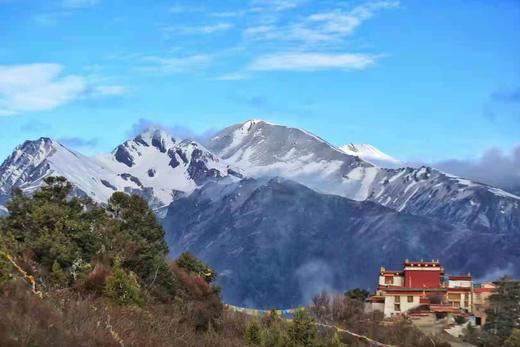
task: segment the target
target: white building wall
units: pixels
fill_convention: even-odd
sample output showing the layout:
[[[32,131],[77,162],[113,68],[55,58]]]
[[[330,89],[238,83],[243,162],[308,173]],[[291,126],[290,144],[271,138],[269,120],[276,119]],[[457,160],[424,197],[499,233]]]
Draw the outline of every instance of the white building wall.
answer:
[[[379,285],[384,286],[403,286],[404,284],[404,277],[402,276],[393,276],[393,284],[389,284],[385,283],[385,277],[389,277],[387,276],[379,276]]]
[[[399,314],[404,313],[411,309],[420,305],[420,295],[397,295],[400,297],[400,301],[398,302],[395,301],[395,295],[385,295],[384,312],[385,316],[390,316],[394,314]],[[395,310],[395,304],[400,303],[400,310],[398,311]],[[412,296],[413,299],[412,302],[408,302],[408,296]]]
[[[389,316],[396,313],[396,311],[394,311],[394,296],[385,296],[384,309],[384,314],[385,316]]]
[[[472,284],[472,281],[466,280],[449,280],[448,283],[448,287],[451,288],[470,288]]]

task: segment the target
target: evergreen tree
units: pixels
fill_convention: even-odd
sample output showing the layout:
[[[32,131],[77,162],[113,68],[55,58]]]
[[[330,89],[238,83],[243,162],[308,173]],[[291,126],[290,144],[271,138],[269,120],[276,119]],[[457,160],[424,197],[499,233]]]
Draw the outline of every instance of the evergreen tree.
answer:
[[[345,293],[345,296],[350,297],[348,298],[359,300],[363,302],[364,302],[367,297],[368,299],[369,293],[367,290],[358,288],[353,288],[355,289],[350,290]]]
[[[261,334],[261,330],[260,326],[256,320],[252,320],[247,327],[245,335],[246,343],[249,345],[253,346],[257,346],[261,345],[262,341]]]
[[[175,281],[174,276],[167,263],[168,248],[164,239],[164,232],[155,215],[142,198],[118,192],[113,194],[106,209],[96,204],[89,198],[72,197],[73,187],[64,177],[47,177],[45,181],[45,185],[31,196],[26,196],[19,190],[13,190],[12,198],[8,204],[9,215],[1,219],[0,232],[3,238],[11,240],[10,252],[13,257],[29,254],[53,276],[52,280],[62,285],[71,280],[76,280],[86,275],[92,268],[91,264],[95,259],[109,265],[116,256],[125,255],[121,268],[136,273],[143,287],[160,299],[169,300],[175,296]]]
[[[0,227],[4,235],[18,241],[14,246],[13,252],[20,253],[25,249],[30,249],[38,262],[50,269],[56,261],[64,271],[72,265],[75,260],[80,259],[87,262],[101,250],[102,241],[97,225],[102,222],[100,218],[99,208],[89,199],[67,198],[72,191],[72,186],[62,177],[47,177],[45,181],[45,185],[31,197],[24,196],[20,190],[14,190],[11,201],[7,205],[9,213]]]
[[[316,346],[317,334],[317,327],[314,320],[304,309],[295,313],[293,320],[290,325],[288,331],[289,342],[291,346],[298,347],[312,347]]]
[[[511,336],[506,339],[504,343],[504,347],[520,347],[520,329],[516,329],[516,328],[512,330],[512,332]]]
[[[120,262],[118,258],[116,258],[115,269],[113,273],[107,278],[104,293],[107,297],[111,299],[116,303],[122,305],[133,305],[142,306],[144,302],[141,292],[139,283],[133,274],[125,272],[120,266]]]
[[[62,287],[66,287],[68,284],[69,280],[67,275],[63,270],[57,261],[55,261],[52,266],[52,274],[57,284]]]
[[[188,271],[189,272],[194,273],[200,276],[208,283],[210,283],[214,281],[216,277],[216,272],[212,269],[206,264],[197,258],[189,252],[185,252],[180,255],[176,261],[176,264],[180,267]]]
[[[175,293],[175,281],[166,261],[168,249],[164,236],[164,231],[153,212],[142,198],[136,195],[130,196],[124,193],[115,192],[109,200],[108,205],[108,210],[111,215],[118,223],[114,226],[116,230],[113,236],[117,239],[117,243],[124,245],[124,253],[123,267],[127,268],[136,273],[142,280],[147,288],[153,290],[158,297],[165,300],[171,299]]]
[[[493,335],[501,341],[503,341],[511,335],[514,329],[520,328],[520,281],[516,281],[511,278],[506,276],[498,281],[494,282],[497,287],[496,292],[490,296],[489,301],[490,305],[487,311],[486,309],[487,318],[484,330],[491,335]]]

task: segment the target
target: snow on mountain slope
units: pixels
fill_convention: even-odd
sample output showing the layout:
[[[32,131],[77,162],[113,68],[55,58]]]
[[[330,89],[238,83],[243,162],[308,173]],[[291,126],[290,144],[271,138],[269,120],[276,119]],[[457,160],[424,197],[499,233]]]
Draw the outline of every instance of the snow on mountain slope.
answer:
[[[219,155],[229,163],[240,168],[249,176],[279,176],[294,179],[324,192],[337,193],[339,189],[347,195],[352,197],[359,193],[361,187],[370,175],[373,165],[362,160],[358,157],[349,155],[318,137],[300,129],[292,128],[272,124],[262,121],[252,120],[244,123],[232,126],[223,130],[210,140],[208,148]],[[363,172],[349,180],[344,182],[343,177],[356,168],[363,168]],[[360,197],[359,200],[363,200],[367,197]]]
[[[340,147],[341,150],[347,154],[359,157],[364,160],[369,162],[379,167],[388,168],[396,168],[404,166],[400,160],[396,159],[381,151],[375,147],[369,144],[349,144]]]
[[[165,205],[170,204],[177,192],[189,193],[199,186],[212,179],[220,179],[228,176],[237,178],[241,175],[235,171],[201,145],[191,140],[180,140],[172,137],[164,130],[157,128],[152,128],[117,147],[112,153],[98,156],[96,159],[101,166],[115,173],[126,180],[136,182],[140,188],[149,187],[153,188],[153,194],[160,204]]]
[[[413,168],[389,169],[378,168],[356,156],[350,155],[320,138],[303,130],[253,120],[229,127],[218,133],[209,141],[208,148],[231,164],[240,168],[250,177],[267,176],[279,176],[292,179],[321,192],[339,195],[359,201],[368,200],[373,201],[396,210],[440,219],[453,223],[459,223],[469,226],[474,230],[497,233],[520,232],[520,197],[495,188],[449,175],[429,167]]]
[[[155,209],[170,204],[176,196],[191,192],[199,186],[209,181],[226,178],[237,179],[243,177],[239,172],[230,168],[221,160],[199,144],[190,140],[181,140],[173,138],[162,129],[150,129],[117,147],[112,153],[91,158],[82,155],[49,138],[41,138],[35,141],[27,141],[16,149],[4,162],[0,167],[0,206],[8,200],[13,188],[18,187],[29,194],[42,185],[46,176],[64,176],[74,185],[76,195],[86,195],[98,202],[106,202],[115,190],[142,195]],[[5,210],[3,206],[0,213]]]
[[[85,194],[99,202],[107,200],[114,190],[111,186],[123,184],[122,179],[99,166],[96,161],[71,150],[50,138],[41,138],[35,141],[27,141],[19,146],[15,150],[4,162],[0,167],[0,195],[4,201],[8,198],[12,189],[17,187],[28,193],[32,192],[42,184],[45,177],[58,175],[67,177],[74,186],[78,194]]]

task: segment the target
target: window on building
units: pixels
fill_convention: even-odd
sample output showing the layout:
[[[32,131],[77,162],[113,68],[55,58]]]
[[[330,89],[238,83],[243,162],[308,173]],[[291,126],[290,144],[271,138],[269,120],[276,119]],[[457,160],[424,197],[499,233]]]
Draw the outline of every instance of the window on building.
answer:
[[[389,276],[386,276],[385,279],[385,284],[393,284],[393,277]]]
[[[461,299],[460,293],[448,293],[448,300],[455,301],[460,301],[460,297]]]
[[[395,296],[394,301],[396,303],[400,303],[400,296]]]
[[[467,307],[465,308],[469,307],[469,302],[467,301],[464,302],[464,307]]]
[[[449,301],[449,303],[452,307],[456,307],[459,308],[460,306],[460,301]]]
[[[408,304],[409,303],[413,303],[413,296],[408,296],[407,299]]]
[[[400,306],[400,304],[394,304],[394,311],[401,311]]]

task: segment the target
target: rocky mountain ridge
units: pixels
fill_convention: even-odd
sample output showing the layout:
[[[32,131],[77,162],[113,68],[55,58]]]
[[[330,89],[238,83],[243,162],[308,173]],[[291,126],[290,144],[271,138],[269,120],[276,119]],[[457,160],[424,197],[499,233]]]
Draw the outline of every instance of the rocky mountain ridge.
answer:
[[[190,193],[196,188],[209,181],[225,179],[238,179],[242,177],[238,170],[234,170],[196,141],[176,139],[161,129],[155,128],[144,132],[118,146],[110,153],[93,158],[82,155],[49,138],[41,138],[34,141],[27,141],[16,148],[0,167],[0,205],[4,205],[8,199],[13,188],[19,188],[29,194],[43,184],[43,179],[50,175],[66,177],[74,186],[76,195],[86,195],[98,202],[105,203],[115,190],[143,195],[153,208],[168,206],[179,195]]]
[[[443,220],[456,224],[461,224],[483,232],[500,233],[520,233],[520,197],[496,188],[450,175],[429,167],[389,169],[381,168],[363,160],[358,156],[348,154],[315,135],[304,130],[253,120],[229,127],[216,134],[207,145],[210,150],[219,155],[231,165],[242,169],[248,177],[272,177],[279,176],[296,181],[320,192],[328,194],[334,194],[358,201],[372,201],[395,210]]]

